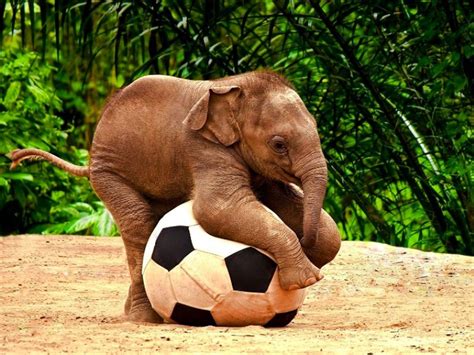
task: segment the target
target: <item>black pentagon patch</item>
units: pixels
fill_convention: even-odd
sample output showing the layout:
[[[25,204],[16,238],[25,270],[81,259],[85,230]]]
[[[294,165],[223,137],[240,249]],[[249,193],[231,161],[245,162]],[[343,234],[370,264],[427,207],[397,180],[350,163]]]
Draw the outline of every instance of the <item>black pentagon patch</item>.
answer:
[[[269,322],[265,324],[265,327],[283,327],[287,325],[293,320],[296,315],[298,311],[299,310],[288,311],[290,312],[281,313],[277,313]]]
[[[152,260],[169,271],[177,265],[189,254],[194,250],[191,239],[188,227],[186,226],[175,226],[173,227],[163,228],[158,237],[155,244],[152,256]]]
[[[211,312],[206,310],[196,308],[189,306],[183,304],[177,303],[174,308],[170,318],[174,321],[180,324],[194,326],[216,326],[215,320],[212,316]]]
[[[253,248],[249,247],[244,249],[225,258],[226,265],[232,282],[233,289],[237,291],[254,292],[264,293],[268,288],[276,269],[277,265],[272,259]]]

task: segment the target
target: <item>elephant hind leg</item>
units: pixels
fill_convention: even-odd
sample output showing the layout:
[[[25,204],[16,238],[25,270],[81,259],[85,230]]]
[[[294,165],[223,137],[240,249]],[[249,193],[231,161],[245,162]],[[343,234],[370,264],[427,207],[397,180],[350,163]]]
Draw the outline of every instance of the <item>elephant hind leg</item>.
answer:
[[[128,297],[125,306],[125,312],[128,320],[132,321],[141,322],[161,323],[162,319],[152,308],[145,292],[141,272],[144,250],[148,239],[159,218],[153,205],[141,194],[133,188],[123,178],[111,173],[93,171],[91,175],[91,182],[96,192],[111,213],[120,230],[125,247],[131,280]]]
[[[269,182],[267,181],[257,188],[255,192],[260,201],[277,214],[297,235],[300,240],[303,236],[303,193],[298,189],[280,182]],[[336,224],[328,213],[322,210],[321,215],[318,239],[313,247],[303,249],[311,262],[319,268],[325,265],[335,258],[340,248],[341,242],[341,238]]]

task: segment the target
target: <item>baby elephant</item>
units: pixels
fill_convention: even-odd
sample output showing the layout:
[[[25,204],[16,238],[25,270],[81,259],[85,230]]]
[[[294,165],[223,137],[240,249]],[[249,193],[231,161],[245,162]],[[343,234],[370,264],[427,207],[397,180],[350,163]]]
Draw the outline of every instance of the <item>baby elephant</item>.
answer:
[[[13,167],[26,158],[42,158],[75,175],[89,177],[93,188],[112,214],[119,227],[125,245],[131,278],[131,284],[125,310],[129,320],[141,322],[161,322],[160,318],[152,309],[145,293],[141,274],[142,258],[147,240],[156,224],[164,214],[185,201],[194,199],[194,216],[208,233],[257,247],[270,252],[278,263],[281,286],[287,289],[304,288],[322,279],[319,268],[335,258],[340,246],[340,235],[333,220],[322,208],[327,182],[327,169],[314,119],[290,84],[280,76],[271,72],[251,72],[245,74],[208,81],[192,81],[167,76],[155,75],[140,78],[113,96],[106,106],[96,130],[90,154],[90,166],[84,167],[76,166],[46,152],[35,149],[16,150],[12,153]],[[263,205],[274,211],[282,220],[275,218]]]

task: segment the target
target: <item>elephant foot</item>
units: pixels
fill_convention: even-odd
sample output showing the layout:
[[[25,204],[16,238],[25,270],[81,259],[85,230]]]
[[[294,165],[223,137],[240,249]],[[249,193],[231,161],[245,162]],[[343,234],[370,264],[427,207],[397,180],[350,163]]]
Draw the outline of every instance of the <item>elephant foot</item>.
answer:
[[[152,323],[159,324],[163,323],[163,318],[158,315],[151,307],[137,307],[131,308],[128,314],[126,314],[126,320],[130,322],[137,323]]]
[[[283,289],[289,290],[293,290],[307,287],[312,285],[321,280],[323,276],[318,268],[310,262],[306,256],[305,256],[300,263],[295,264],[288,266],[279,266],[279,275],[280,283]]]
[[[124,307],[125,317],[126,320],[135,323],[152,323],[159,324],[163,323],[162,317],[157,314],[152,308],[148,301],[137,304],[132,307],[131,294],[131,287],[130,287],[128,296],[125,303]]]

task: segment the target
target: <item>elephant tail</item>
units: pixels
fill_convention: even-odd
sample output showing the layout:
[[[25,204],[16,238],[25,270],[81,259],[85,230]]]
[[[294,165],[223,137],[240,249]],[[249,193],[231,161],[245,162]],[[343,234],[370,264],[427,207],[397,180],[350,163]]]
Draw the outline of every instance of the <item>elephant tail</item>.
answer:
[[[31,160],[42,159],[47,160],[56,166],[76,176],[83,177],[89,177],[89,166],[79,166],[66,161],[48,152],[37,149],[32,148],[28,149],[19,149],[12,151],[9,155],[12,162],[9,169],[14,169],[24,160]]]

